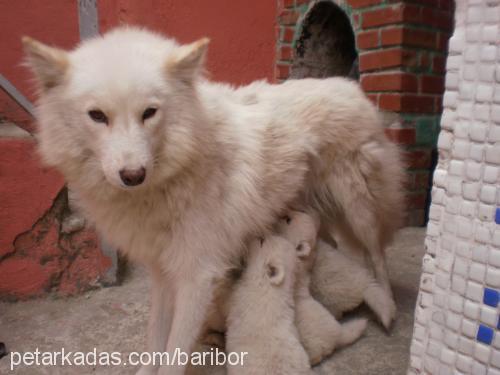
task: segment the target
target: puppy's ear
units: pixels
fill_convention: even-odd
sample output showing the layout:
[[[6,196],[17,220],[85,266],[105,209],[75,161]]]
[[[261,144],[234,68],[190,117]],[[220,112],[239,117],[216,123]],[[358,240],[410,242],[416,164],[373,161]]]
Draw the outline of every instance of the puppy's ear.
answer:
[[[266,264],[266,274],[271,284],[277,286],[281,285],[283,283],[285,276],[285,271],[284,267],[282,263],[270,260]]]
[[[203,67],[206,53],[210,39],[204,37],[190,44],[179,47],[172,57],[167,62],[167,69],[173,76],[182,80],[188,83],[198,76]]]
[[[296,247],[296,252],[298,257],[302,259],[306,258],[310,255],[311,251],[311,247],[309,243],[306,241],[301,241]]]
[[[22,40],[26,57],[26,63],[34,73],[40,89],[44,91],[48,90],[60,84],[63,80],[69,66],[69,62],[66,51],[56,48],[50,47],[31,38],[27,37],[23,37]]]

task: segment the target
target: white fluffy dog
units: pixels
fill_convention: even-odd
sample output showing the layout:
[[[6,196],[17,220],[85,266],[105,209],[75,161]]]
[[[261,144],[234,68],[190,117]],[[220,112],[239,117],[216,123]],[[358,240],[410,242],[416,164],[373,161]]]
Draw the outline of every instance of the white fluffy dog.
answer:
[[[232,90],[203,80],[200,76],[208,43],[206,38],[185,46],[145,30],[134,28],[120,28],[84,42],[71,52],[57,49],[28,38],[24,39],[27,61],[37,80],[40,95],[37,107],[39,150],[45,162],[63,173],[71,189],[77,193],[88,216],[109,242],[133,259],[147,265],[151,270],[153,285],[148,350],[158,352],[179,350],[190,352],[200,333],[218,280],[224,277],[226,270],[241,256],[248,238],[263,233],[294,200],[320,210],[324,233],[336,233],[364,248],[370,254],[377,278],[386,289],[390,290],[383,249],[400,223],[403,204],[400,186],[402,172],[398,149],[386,139],[376,110],[357,85],[342,78],[293,80],[280,85],[259,84],[235,94]],[[160,374],[184,373],[184,367],[161,367]],[[142,368],[140,374],[156,373],[158,368]]]

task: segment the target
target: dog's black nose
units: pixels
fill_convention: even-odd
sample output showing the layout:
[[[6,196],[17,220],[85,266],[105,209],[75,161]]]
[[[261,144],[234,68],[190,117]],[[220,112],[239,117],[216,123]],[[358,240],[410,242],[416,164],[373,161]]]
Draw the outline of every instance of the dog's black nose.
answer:
[[[123,169],[119,171],[120,177],[124,184],[128,186],[135,186],[139,185],[144,182],[146,175],[146,171],[144,167],[142,167],[138,169]]]

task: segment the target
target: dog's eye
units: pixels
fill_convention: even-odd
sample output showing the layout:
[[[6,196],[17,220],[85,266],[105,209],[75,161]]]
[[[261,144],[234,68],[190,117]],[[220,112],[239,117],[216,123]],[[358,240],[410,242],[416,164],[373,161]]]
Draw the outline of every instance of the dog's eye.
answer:
[[[94,121],[99,123],[103,123],[108,124],[108,119],[106,115],[100,110],[90,110],[88,113],[89,117]]]
[[[149,107],[143,112],[142,117],[142,121],[144,121],[148,119],[153,117],[156,113],[157,112],[157,108]]]
[[[300,252],[301,251],[303,250],[303,245],[301,242],[298,246],[297,244],[296,250]]]

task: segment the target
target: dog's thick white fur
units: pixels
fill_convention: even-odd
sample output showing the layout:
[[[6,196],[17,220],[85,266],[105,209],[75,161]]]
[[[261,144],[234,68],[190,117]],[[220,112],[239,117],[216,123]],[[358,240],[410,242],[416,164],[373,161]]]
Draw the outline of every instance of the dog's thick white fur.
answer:
[[[152,308],[149,329],[149,351],[173,351],[175,347],[189,353],[201,331],[206,312],[214,294],[215,282],[243,251],[246,239],[263,232],[290,203],[298,200],[319,210],[326,234],[334,230],[342,236],[363,246],[370,255],[379,281],[390,291],[383,253],[384,247],[399,224],[403,207],[400,189],[402,172],[397,149],[385,137],[375,108],[355,83],[339,78],[320,80],[309,79],[289,81],[281,85],[260,84],[238,91],[205,81],[200,77],[208,41],[203,39],[189,45],[179,45],[173,40],[137,28],[120,28],[85,42],[72,51],[64,51],[24,38],[27,62],[35,74],[40,92],[37,108],[39,148],[45,162],[63,173],[69,185],[79,196],[86,212],[110,243],[119,248],[131,258],[149,266],[153,277]],[[184,373],[183,367],[160,368],[160,373]],[[143,368],[140,373],[156,373],[154,368]]]
[[[278,234],[293,243],[299,262],[296,273],[295,308],[295,320],[300,340],[308,354],[311,365],[314,366],[330,355],[338,348],[351,344],[361,336],[366,328],[367,323],[366,319],[354,319],[341,325],[332,314],[320,303],[312,297],[310,290],[311,271],[315,262],[317,235],[319,228],[319,217],[313,213],[307,213],[296,211],[290,211],[285,218],[280,221]]]
[[[307,353],[299,340],[299,336],[295,323],[295,306],[296,274],[299,262],[296,254],[294,245],[282,237],[271,235],[265,237],[263,241],[255,240],[250,247],[247,265],[242,276],[230,296],[227,323],[226,348],[228,352],[248,353],[243,365],[228,366],[228,374],[243,375],[267,375],[312,374]]]
[[[343,313],[354,309],[364,302],[371,308],[385,328],[388,329],[396,313],[396,306],[391,296],[375,279],[372,272],[354,258],[352,258],[325,242],[320,240],[317,245],[317,253],[312,271],[311,282],[311,292],[314,298],[322,303],[335,317],[340,318]]]

